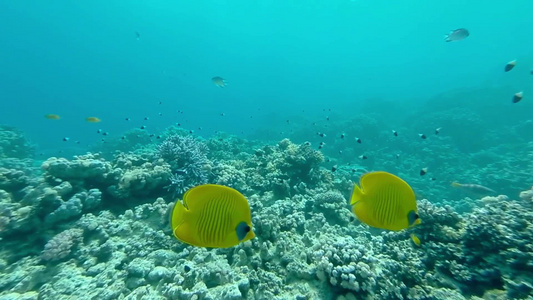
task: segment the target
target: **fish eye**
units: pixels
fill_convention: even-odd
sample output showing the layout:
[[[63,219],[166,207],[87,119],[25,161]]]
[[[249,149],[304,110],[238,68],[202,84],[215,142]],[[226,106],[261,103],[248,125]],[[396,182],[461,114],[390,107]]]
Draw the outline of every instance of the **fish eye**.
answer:
[[[246,226],[244,229],[245,232],[249,232],[251,230],[250,226]]]

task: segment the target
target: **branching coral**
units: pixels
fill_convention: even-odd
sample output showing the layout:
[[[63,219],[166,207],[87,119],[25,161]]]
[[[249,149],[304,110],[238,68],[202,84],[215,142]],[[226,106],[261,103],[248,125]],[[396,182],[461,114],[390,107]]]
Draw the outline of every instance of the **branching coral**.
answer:
[[[202,142],[190,136],[172,135],[165,140],[157,149],[157,155],[170,165],[173,173],[170,179],[171,183],[168,187],[175,195],[181,194],[191,187],[207,182],[211,163],[207,156],[208,147]]]

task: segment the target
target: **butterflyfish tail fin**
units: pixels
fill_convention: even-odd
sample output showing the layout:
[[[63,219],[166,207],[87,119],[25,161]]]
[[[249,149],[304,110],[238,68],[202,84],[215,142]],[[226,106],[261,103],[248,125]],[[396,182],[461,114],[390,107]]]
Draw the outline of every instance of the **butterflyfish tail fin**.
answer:
[[[170,217],[171,228],[173,231],[175,236],[178,238],[177,233],[176,235],[176,230],[180,225],[184,223],[185,219],[186,209],[180,200],[177,200],[172,208]]]
[[[188,211],[182,203],[181,201],[177,200],[172,210],[171,223],[172,230],[175,237],[179,240],[185,243],[192,245],[197,245],[191,225],[187,220]]]
[[[354,205],[355,204],[362,199],[363,193],[359,186],[356,184],[355,183],[351,198],[350,199],[350,205]]]

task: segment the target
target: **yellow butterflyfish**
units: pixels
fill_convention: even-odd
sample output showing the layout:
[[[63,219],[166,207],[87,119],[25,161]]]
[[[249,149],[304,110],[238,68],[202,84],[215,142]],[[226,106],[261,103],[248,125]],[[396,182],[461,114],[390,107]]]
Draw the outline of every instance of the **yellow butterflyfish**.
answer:
[[[183,195],[183,203],[178,200],[173,207],[170,221],[174,236],[179,240],[190,245],[201,247],[220,248],[225,248],[232,247],[240,243],[254,238],[255,235],[252,229],[251,218],[251,212],[247,200],[241,193],[236,190],[226,186],[211,184],[206,184],[191,188]]]
[[[392,174],[381,171],[365,173],[360,180],[360,187],[356,183],[350,201],[353,211],[360,221],[370,226],[383,229],[398,231],[420,223],[420,219],[417,211],[417,207],[415,195],[411,187],[402,179]]]

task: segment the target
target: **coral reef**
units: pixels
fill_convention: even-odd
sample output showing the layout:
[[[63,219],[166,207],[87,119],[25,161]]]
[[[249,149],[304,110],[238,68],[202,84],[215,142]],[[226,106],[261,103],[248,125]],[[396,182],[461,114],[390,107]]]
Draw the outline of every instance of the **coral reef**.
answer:
[[[309,190],[319,188],[323,188],[332,182],[332,178],[328,172],[320,168],[320,164],[325,160],[321,152],[314,150],[307,144],[298,145],[293,143],[288,139],[284,139],[278,143],[277,147],[265,146],[256,150],[254,155],[250,155],[245,161],[232,160],[223,162],[226,164],[231,164],[243,172],[249,188],[256,191],[265,192],[273,191],[274,197],[279,198],[289,197],[294,194],[310,192]],[[228,175],[215,173],[223,168],[214,169],[215,178]]]
[[[211,167],[211,163],[207,157],[208,147],[202,142],[190,136],[185,136],[176,134],[168,137],[163,143],[158,146],[156,155],[168,163],[173,173],[170,178],[171,184],[167,187],[177,195],[183,194],[188,189],[199,184],[206,183],[209,175],[209,171]]]
[[[16,128],[3,125],[0,125],[0,159],[9,158],[16,158],[20,159],[32,157],[34,153],[35,146],[29,143],[29,142],[21,132]]]
[[[60,233],[53,237],[44,247],[44,249],[41,254],[41,258],[45,261],[57,261],[62,260],[69,256],[71,252],[73,247],[81,241],[83,234],[83,230],[76,228],[71,228]]]
[[[254,150],[239,152],[239,139],[229,139],[204,142],[191,136],[172,135],[156,149],[132,153],[119,153],[108,159],[98,154],[85,154],[71,159],[52,157],[42,163],[42,175],[23,171],[15,161],[6,161],[0,169],[0,299],[50,299],[73,298],[108,299],[132,298],[161,299],[477,299],[530,299],[533,295],[531,275],[533,271],[533,189],[521,192],[518,198],[498,196],[457,200],[460,204],[419,200],[418,207],[422,223],[408,230],[391,232],[370,228],[356,220],[350,210],[348,200],[359,166],[342,166],[335,172],[331,171],[329,158],[307,144],[296,144],[285,138],[274,145],[256,146]],[[189,246],[176,240],[167,223],[175,192],[188,186],[202,182],[218,183],[237,188],[249,199],[256,238],[229,249],[208,249]],[[180,179],[180,187],[168,192],[165,188],[176,175],[191,177]],[[207,146],[220,153],[228,146],[224,161],[209,155]],[[420,247],[410,241],[409,234],[414,234],[422,240]],[[412,179],[417,184],[423,184],[422,179]],[[456,207],[469,207],[459,212]]]

